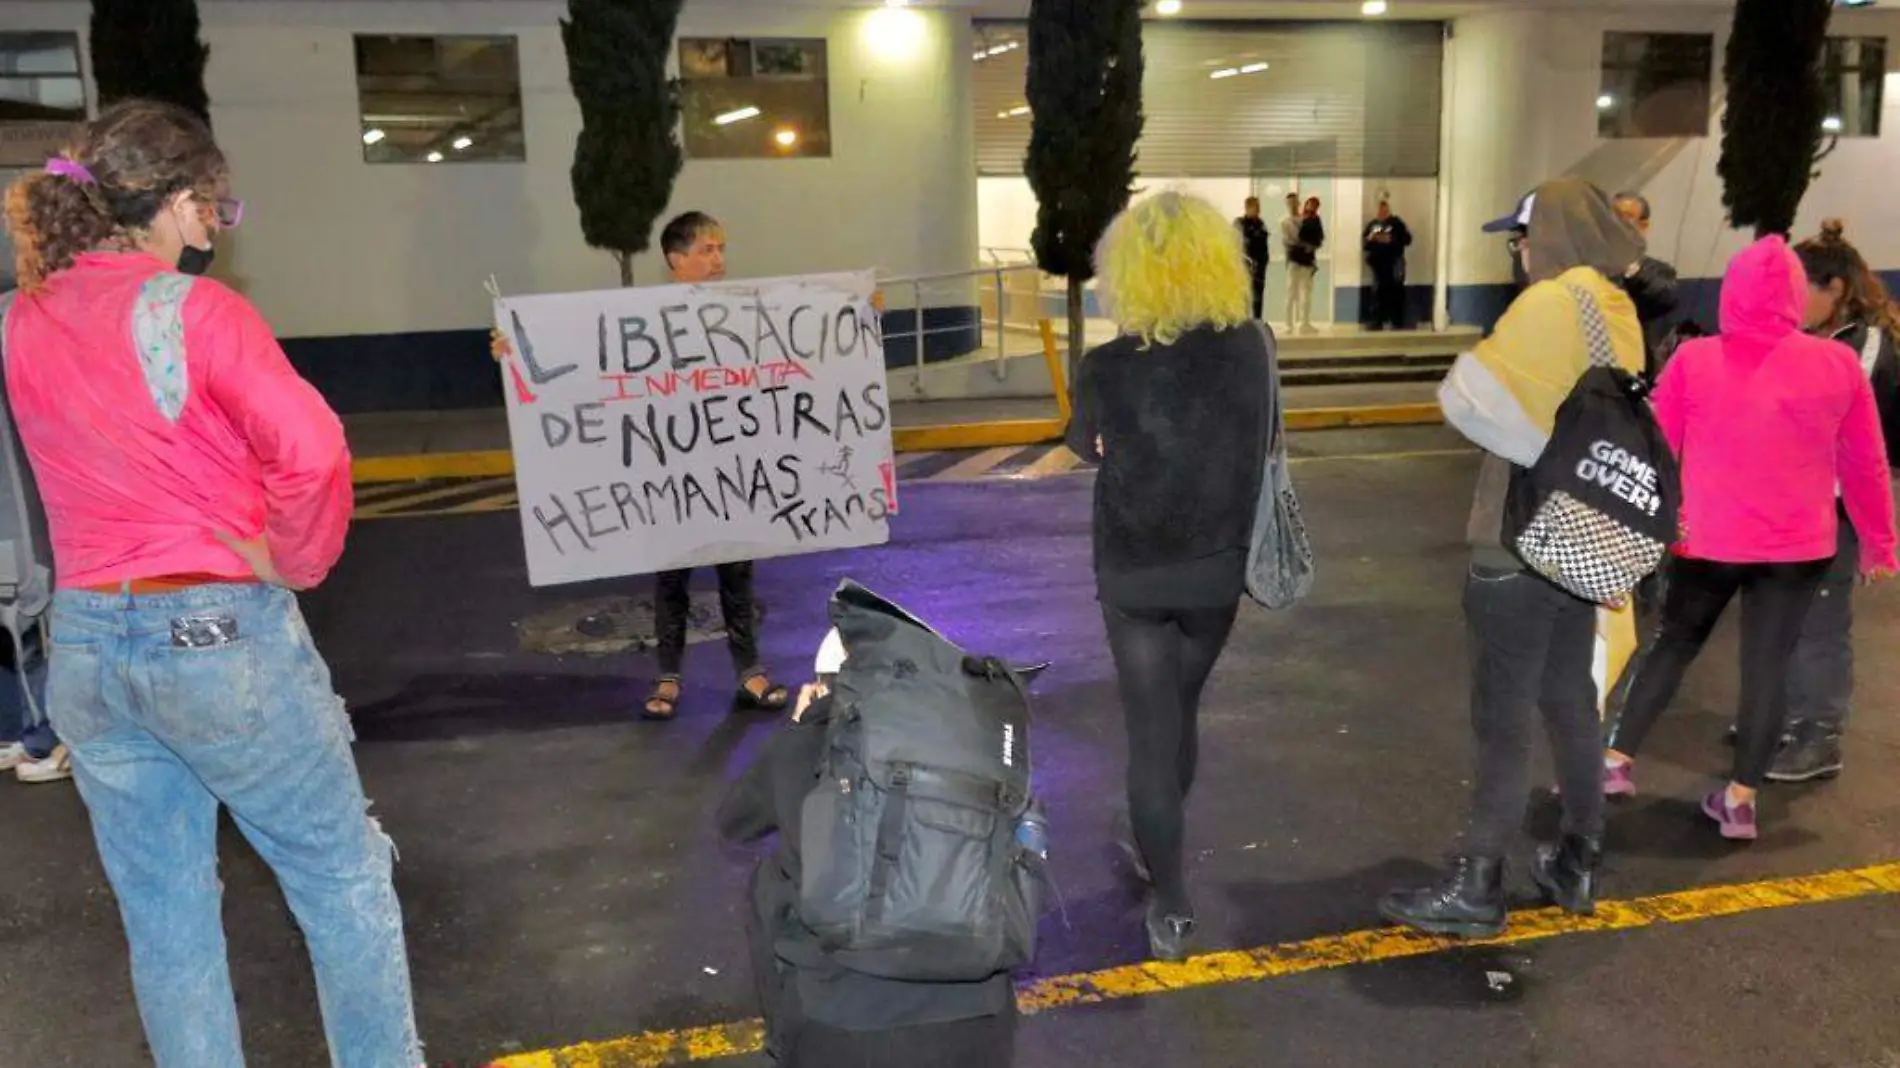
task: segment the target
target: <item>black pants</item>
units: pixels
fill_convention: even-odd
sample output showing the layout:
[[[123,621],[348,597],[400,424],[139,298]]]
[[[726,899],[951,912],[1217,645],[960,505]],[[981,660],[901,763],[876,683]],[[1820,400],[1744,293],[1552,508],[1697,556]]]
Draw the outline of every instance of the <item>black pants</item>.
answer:
[[[1390,326],[1395,329],[1404,329],[1406,316],[1405,281],[1404,263],[1400,261],[1385,263],[1374,261],[1370,265],[1374,280],[1371,311],[1367,324],[1376,327]]]
[[[1267,262],[1263,259],[1258,261],[1250,260],[1248,264],[1253,305],[1253,315],[1256,320],[1264,320],[1264,299],[1266,280]]]
[[[1674,697],[1689,665],[1695,660],[1729,602],[1739,593],[1742,599],[1741,692],[1733,781],[1745,787],[1759,787],[1772,761],[1786,716],[1789,667],[1806,614],[1829,562],[1735,564],[1682,558],[1671,561],[1668,587],[1659,629],[1630,685],[1627,702],[1618,713],[1608,745],[1631,757],[1639,751],[1647,734]]]
[[[1852,599],[1858,574],[1860,546],[1858,536],[1844,515],[1839,524],[1838,553],[1828,570],[1807,613],[1789,670],[1788,717],[1809,722],[1826,731],[1839,734],[1848,719],[1854,684],[1854,654],[1851,639],[1853,616]]]
[[[1171,914],[1191,912],[1183,874],[1184,806],[1195,776],[1198,754],[1197,717],[1202,691],[1232,629],[1239,605],[1235,602],[1219,608],[1182,610],[1126,609],[1104,604],[1103,610],[1124,713],[1129,754],[1126,789],[1135,839],[1153,876],[1158,899]]]
[[[1464,595],[1471,669],[1471,722],[1477,745],[1477,768],[1462,850],[1472,857],[1503,858],[1523,818],[1529,786],[1534,724],[1540,712],[1560,783],[1564,832],[1595,837],[1603,832],[1601,728],[1592,673],[1596,607],[1525,571],[1501,571],[1472,566]]]
[[[757,608],[754,594],[752,561],[716,565],[722,613],[734,666],[742,680],[760,672],[760,662],[757,639]],[[690,569],[660,572],[656,581],[656,625],[657,657],[662,677],[676,677],[680,674],[685,653],[690,602]]]

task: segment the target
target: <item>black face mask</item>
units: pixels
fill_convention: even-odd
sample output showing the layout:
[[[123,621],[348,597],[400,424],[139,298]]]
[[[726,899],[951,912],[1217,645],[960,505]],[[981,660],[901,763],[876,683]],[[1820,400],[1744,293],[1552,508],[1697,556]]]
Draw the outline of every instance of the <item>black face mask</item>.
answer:
[[[187,245],[181,251],[176,268],[183,274],[197,276],[206,274],[215,259],[215,247],[203,248]]]

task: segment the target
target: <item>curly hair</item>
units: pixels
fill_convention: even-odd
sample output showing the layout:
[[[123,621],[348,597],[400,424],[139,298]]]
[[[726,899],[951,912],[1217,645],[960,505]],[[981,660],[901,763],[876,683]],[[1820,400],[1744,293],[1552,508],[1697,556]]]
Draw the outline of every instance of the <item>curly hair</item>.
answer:
[[[126,100],[107,109],[94,120],[80,125],[59,155],[87,171],[93,180],[39,170],[16,180],[7,190],[5,201],[6,224],[15,243],[17,276],[22,289],[31,292],[71,265],[81,253],[98,248],[128,248],[148,228],[168,200],[181,190],[193,190],[210,205],[227,181],[228,165],[203,120],[176,105],[146,100]]]
[[[1172,344],[1185,332],[1203,326],[1225,329],[1249,321],[1251,309],[1249,279],[1239,231],[1219,210],[1202,198],[1171,192],[1158,195],[1134,205],[1112,221],[1097,248],[1095,261],[1104,308],[1125,332],[1140,336],[1147,344]]]
[[[1839,219],[1829,219],[1823,222],[1820,235],[1794,247],[1812,286],[1824,289],[1837,279],[1841,282],[1844,294],[1843,307],[1850,319],[1891,332],[1900,332],[1900,314],[1878,274],[1873,271],[1857,248],[1845,239],[1845,223]]]

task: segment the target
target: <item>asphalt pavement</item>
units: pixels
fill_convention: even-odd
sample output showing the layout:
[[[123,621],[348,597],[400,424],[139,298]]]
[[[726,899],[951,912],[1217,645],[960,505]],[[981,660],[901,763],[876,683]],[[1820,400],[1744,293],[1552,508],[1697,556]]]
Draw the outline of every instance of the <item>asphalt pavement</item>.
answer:
[[[644,654],[557,657],[525,650],[519,623],[592,598],[641,592],[646,580],[535,590],[525,585],[518,520],[507,511],[359,523],[336,575],[305,606],[357,722],[359,761],[378,814],[395,840],[422,1027],[432,1064],[466,1066],[624,1036],[743,1021],[756,1013],[743,953],[742,896],[751,851],[719,845],[709,827],[715,800],[773,727],[770,717],[729,712],[733,674],[718,643],[693,647],[681,719],[661,726],[634,718],[653,666]],[[1321,940],[1335,951],[1380,926],[1371,904],[1392,883],[1425,875],[1453,841],[1470,771],[1462,626],[1463,522],[1475,461],[1441,428],[1303,435],[1296,478],[1319,549],[1320,581],[1312,600],[1285,614],[1245,608],[1202,711],[1202,772],[1189,813],[1190,877],[1208,951]],[[1340,966],[1167,977],[1096,1004],[1062,1004],[1027,1018],[1019,1065],[1410,1068],[1789,1065],[1801,1068],[1900,1068],[1900,897],[1881,892],[1833,902],[1794,883],[1790,908],[1667,906],[1667,922],[1492,946],[1340,959]],[[1031,982],[1140,961],[1140,898],[1108,845],[1125,752],[1089,565],[1089,475],[1041,478],[908,486],[890,546],[762,563],[765,655],[785,682],[797,682],[824,627],[825,594],[846,575],[898,599],[974,649],[1055,663],[1036,686],[1035,768],[1052,817],[1056,891]],[[1726,845],[1695,814],[1695,801],[1729,759],[1721,740],[1736,690],[1733,632],[1725,627],[1647,748],[1640,799],[1613,810],[1608,896],[1625,900],[1900,861],[1900,671],[1884,653],[1900,635],[1900,591],[1881,590],[1859,601],[1860,692],[1843,779],[1767,793],[1761,842]],[[0,1068],[116,1068],[146,1064],[117,915],[73,790],[0,782]],[[265,866],[231,833],[223,859],[231,956],[252,1068],[314,1068],[327,1063],[303,945]],[[1548,833],[1555,811],[1543,788],[1527,797],[1527,826]],[[657,1061],[600,1057],[537,1060],[617,1068]]]

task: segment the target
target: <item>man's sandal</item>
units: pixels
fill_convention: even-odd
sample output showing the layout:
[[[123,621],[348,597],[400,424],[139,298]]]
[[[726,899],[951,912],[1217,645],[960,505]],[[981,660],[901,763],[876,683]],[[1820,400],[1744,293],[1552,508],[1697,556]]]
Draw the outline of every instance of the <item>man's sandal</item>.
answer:
[[[768,677],[763,675],[754,675],[742,681],[735,699],[736,705],[743,710],[769,712],[778,712],[788,708],[792,694],[786,686],[771,683]],[[755,691],[748,685],[753,679],[764,680],[766,684],[763,690]]]

